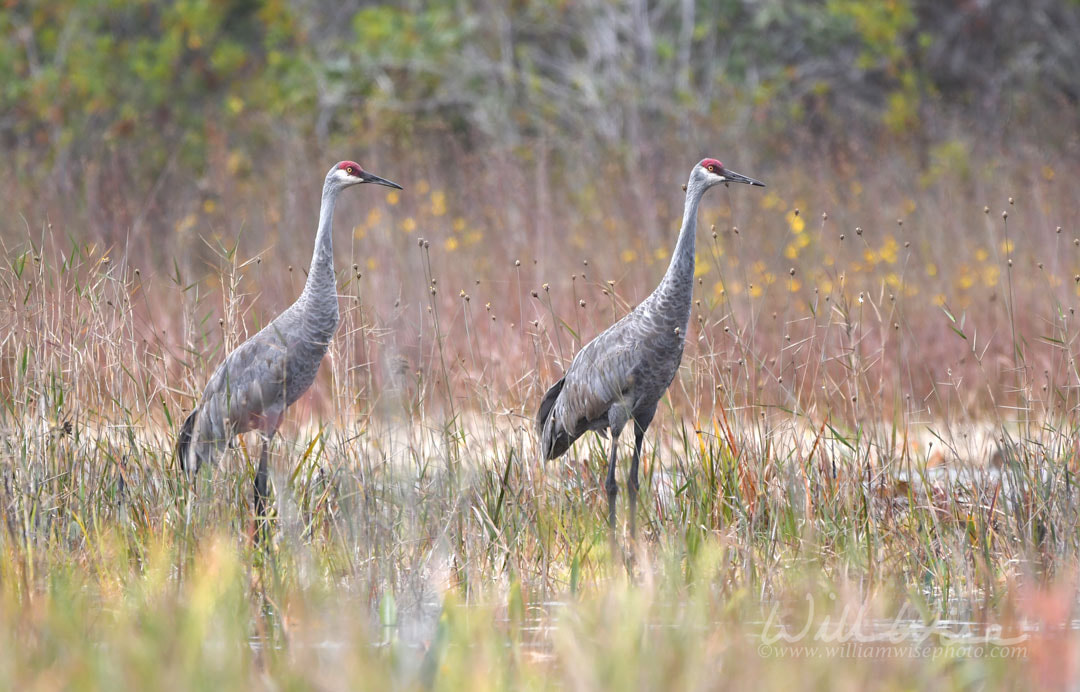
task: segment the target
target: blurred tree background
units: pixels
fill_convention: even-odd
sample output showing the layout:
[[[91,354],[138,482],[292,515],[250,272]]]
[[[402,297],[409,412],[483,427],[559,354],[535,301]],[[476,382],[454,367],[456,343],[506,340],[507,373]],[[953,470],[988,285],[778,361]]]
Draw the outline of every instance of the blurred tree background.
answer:
[[[450,138],[464,151],[499,151],[527,160],[544,153],[617,162],[632,169],[655,158],[658,148],[724,131],[752,138],[762,160],[788,147],[854,148],[887,134],[917,147],[924,165],[929,147],[957,120],[967,132],[994,139],[1021,131],[1072,139],[1080,122],[1080,3],[1075,0],[814,0],[799,2],[731,0],[574,0],[375,2],[356,0],[328,3],[309,0],[34,0],[6,0],[0,16],[0,142],[11,173],[25,184],[103,204],[122,190],[143,198],[164,175],[199,180],[221,145],[233,173],[270,164],[283,137],[322,149],[343,138],[360,151],[373,146],[398,153]]]

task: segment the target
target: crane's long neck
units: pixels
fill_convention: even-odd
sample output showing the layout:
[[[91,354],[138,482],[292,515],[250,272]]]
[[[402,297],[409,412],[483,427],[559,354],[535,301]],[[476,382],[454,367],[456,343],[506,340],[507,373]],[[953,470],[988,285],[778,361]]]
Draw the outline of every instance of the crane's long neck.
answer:
[[[333,264],[332,221],[339,188],[328,183],[324,187],[321,203],[319,221],[312,258],[304,290],[303,295],[336,296],[336,281]]]
[[[692,296],[695,267],[695,251],[697,216],[700,201],[705,190],[705,186],[695,182],[692,178],[688,185],[682,225],[674,252],[667,271],[654,293],[658,308],[667,326],[667,322],[671,322],[685,331],[689,318]]]

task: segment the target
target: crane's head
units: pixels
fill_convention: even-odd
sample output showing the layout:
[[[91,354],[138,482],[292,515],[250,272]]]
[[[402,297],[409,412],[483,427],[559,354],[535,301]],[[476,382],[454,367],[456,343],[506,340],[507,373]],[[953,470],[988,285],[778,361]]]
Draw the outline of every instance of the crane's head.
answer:
[[[345,160],[338,163],[330,170],[327,176],[327,184],[332,184],[341,188],[364,183],[374,183],[398,189],[403,189],[400,185],[365,171],[357,162]]]
[[[764,187],[764,183],[727,169],[719,160],[712,158],[705,158],[693,169],[690,180],[692,184],[696,183],[703,186],[707,189],[718,184],[735,182]]]

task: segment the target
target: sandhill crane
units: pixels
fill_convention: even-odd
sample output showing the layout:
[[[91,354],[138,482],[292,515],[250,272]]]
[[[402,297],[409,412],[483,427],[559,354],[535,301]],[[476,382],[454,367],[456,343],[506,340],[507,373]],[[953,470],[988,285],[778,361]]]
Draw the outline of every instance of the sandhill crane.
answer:
[[[610,530],[614,531],[617,488],[615,474],[618,439],[625,425],[632,419],[635,433],[634,452],[627,483],[629,492],[631,538],[635,535],[639,456],[644,434],[654,416],[658,402],[673,380],[681,361],[690,313],[695,265],[696,220],[699,203],[705,191],[718,184],[734,182],[765,187],[763,183],[726,169],[720,161],[708,157],[693,167],[687,185],[683,223],[669,267],[657,288],[633,310],[586,345],[578,352],[563,377],[546,392],[537,415],[537,425],[543,459],[553,459],[564,454],[575,440],[591,429],[602,435],[611,430],[612,441],[605,488],[607,492]]]
[[[331,168],[324,181],[318,226],[310,268],[303,291],[295,302],[256,334],[229,353],[210,378],[198,404],[182,425],[176,445],[176,455],[183,470],[196,473],[205,462],[216,462],[235,436],[251,430],[258,430],[262,438],[262,448],[255,478],[254,501],[256,518],[264,517],[267,494],[267,467],[269,446],[288,408],[307,390],[313,381],[338,324],[339,314],[335,274],[333,266],[332,221],[336,200],[343,189],[357,184],[374,183],[402,190],[398,184],[369,173],[354,161],[342,161]]]

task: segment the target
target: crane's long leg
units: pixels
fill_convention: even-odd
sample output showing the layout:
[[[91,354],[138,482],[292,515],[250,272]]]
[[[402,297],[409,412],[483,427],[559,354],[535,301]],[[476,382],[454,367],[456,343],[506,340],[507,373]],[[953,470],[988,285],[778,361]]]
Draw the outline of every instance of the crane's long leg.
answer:
[[[268,497],[267,487],[268,479],[268,457],[270,442],[270,438],[264,436],[259,463],[254,482],[254,504],[256,529],[255,534],[255,542],[258,546],[269,537],[269,533],[266,516],[266,512]]]
[[[610,532],[614,533],[615,525],[616,510],[615,506],[617,494],[616,467],[618,434],[613,430],[611,431],[612,443],[608,470],[605,487],[607,493],[609,514],[608,520]]]
[[[630,534],[632,541],[636,536],[636,516],[639,482],[639,459],[645,430],[646,429],[635,420],[634,427],[635,438],[634,445],[634,451],[627,484],[628,483],[630,514]]]

